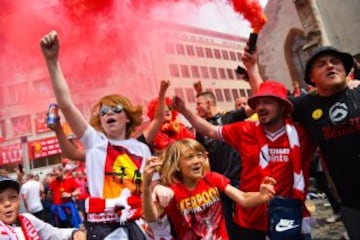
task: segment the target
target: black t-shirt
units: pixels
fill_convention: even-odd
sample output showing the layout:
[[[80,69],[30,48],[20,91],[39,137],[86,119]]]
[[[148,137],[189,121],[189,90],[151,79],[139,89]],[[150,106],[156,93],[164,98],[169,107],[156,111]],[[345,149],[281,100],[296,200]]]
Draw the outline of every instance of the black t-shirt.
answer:
[[[295,121],[299,121],[305,128],[313,138],[321,150],[327,167],[335,183],[343,205],[355,208],[360,209],[360,196],[356,192],[360,187],[360,178],[358,178],[360,161],[360,88],[352,89],[347,88],[337,94],[329,97],[322,97],[318,95],[308,95],[296,98],[290,98],[294,105],[293,117]]]
[[[229,178],[233,186],[238,186],[240,180],[241,162],[240,157],[238,152],[228,144],[218,140],[212,139],[197,133],[196,136],[196,140],[197,140],[204,145],[208,153],[209,161],[211,170],[222,174]],[[245,119],[247,114],[242,110],[238,110],[236,111],[231,111],[224,114],[219,113],[207,120],[207,121],[216,126],[229,124],[237,121],[241,121]]]

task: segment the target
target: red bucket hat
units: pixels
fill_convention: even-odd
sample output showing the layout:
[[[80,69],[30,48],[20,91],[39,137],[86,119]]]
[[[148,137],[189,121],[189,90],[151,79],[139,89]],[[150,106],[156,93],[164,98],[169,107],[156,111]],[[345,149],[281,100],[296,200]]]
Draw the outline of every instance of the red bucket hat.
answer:
[[[291,113],[293,110],[293,105],[288,99],[288,95],[286,87],[281,83],[273,80],[270,80],[263,82],[259,87],[258,91],[252,96],[248,99],[248,103],[251,108],[255,110],[256,103],[256,99],[260,97],[274,97],[283,101],[286,105],[287,113]]]

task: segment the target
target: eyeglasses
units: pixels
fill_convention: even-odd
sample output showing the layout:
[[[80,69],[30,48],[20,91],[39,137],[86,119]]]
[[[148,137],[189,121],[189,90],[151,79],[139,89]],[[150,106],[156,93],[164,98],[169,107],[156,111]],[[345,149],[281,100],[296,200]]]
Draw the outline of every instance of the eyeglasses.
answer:
[[[110,106],[103,105],[100,109],[98,114],[99,116],[103,116],[108,113],[111,108],[111,110],[112,112],[118,114],[122,112],[123,110],[123,106],[119,105],[108,107]]]

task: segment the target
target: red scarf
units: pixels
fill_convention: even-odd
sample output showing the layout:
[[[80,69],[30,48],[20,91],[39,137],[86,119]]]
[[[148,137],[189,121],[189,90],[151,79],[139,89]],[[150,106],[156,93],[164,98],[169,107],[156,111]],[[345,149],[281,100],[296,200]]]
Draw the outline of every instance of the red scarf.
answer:
[[[305,199],[305,192],[304,194],[305,187],[305,183],[302,168],[301,157],[300,144],[298,134],[296,129],[290,120],[286,119],[286,123],[285,127],[289,142],[290,148],[289,158],[292,163],[293,167],[293,174],[294,180],[292,197],[303,200]],[[265,176],[269,175],[269,170],[268,166],[270,157],[268,151],[268,146],[267,142],[268,140],[266,137],[263,129],[258,122],[256,126],[256,136],[259,141],[260,145],[259,162],[260,167],[262,170]]]
[[[37,231],[30,220],[24,216],[20,214],[19,213],[18,219],[20,223],[22,231],[25,236],[25,239],[28,240],[39,240],[41,239]]]

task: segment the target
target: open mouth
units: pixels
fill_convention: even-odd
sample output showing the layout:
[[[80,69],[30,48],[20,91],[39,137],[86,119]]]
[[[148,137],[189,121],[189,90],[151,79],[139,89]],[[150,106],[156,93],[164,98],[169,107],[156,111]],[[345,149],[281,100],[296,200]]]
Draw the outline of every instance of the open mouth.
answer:
[[[202,169],[202,167],[200,166],[195,166],[197,167],[192,167],[192,171],[196,172],[200,172]]]
[[[328,73],[327,74],[326,76],[331,78],[335,76],[336,74],[336,72],[332,71]]]
[[[117,121],[113,118],[110,118],[105,122],[109,124],[116,122]]]
[[[7,217],[11,217],[13,215],[13,211],[8,211],[3,214]]]
[[[266,111],[259,111],[258,114],[259,117],[264,117],[268,115],[268,112]]]

